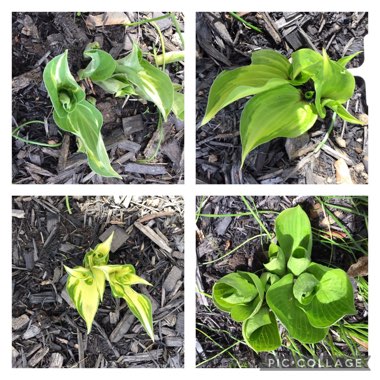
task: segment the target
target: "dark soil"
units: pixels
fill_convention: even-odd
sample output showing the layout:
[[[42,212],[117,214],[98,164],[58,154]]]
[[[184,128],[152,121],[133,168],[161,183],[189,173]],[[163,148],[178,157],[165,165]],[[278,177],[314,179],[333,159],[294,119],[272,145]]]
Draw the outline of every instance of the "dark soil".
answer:
[[[349,167],[349,179],[354,183],[368,183],[368,167],[367,163],[368,147],[367,127],[350,124],[343,126],[343,121],[338,117],[333,132],[326,143],[328,152],[324,149],[316,154],[311,153],[323,138],[330,124],[332,113],[328,113],[326,119],[317,121],[314,127],[301,139],[289,139],[288,143],[292,144],[294,153],[290,159],[285,148],[285,139],[279,138],[260,146],[249,154],[242,171],[240,169],[241,150],[239,132],[239,122],[242,109],[248,99],[243,99],[223,109],[208,124],[197,128],[197,183],[222,184],[258,183],[265,184],[290,183],[297,184],[340,183],[340,169],[334,166],[338,151]],[[338,59],[343,56],[364,50],[363,40],[368,31],[368,15],[364,13],[332,13],[306,12],[288,13],[276,12],[272,13],[246,13],[242,17],[252,24],[261,28],[263,32],[259,33],[247,27],[227,13],[197,13],[197,120],[199,125],[204,115],[210,86],[218,74],[223,70],[250,64],[250,56],[253,51],[264,48],[274,49],[289,58],[292,52],[301,48],[313,48],[321,52],[324,47],[332,59]],[[349,111],[355,115],[365,117],[368,112],[365,93],[365,84],[362,78],[356,76],[356,89],[349,105]],[[349,63],[349,68],[360,66],[365,56],[365,51]]]
[[[238,270],[259,273],[264,269],[263,264],[267,262],[267,251],[269,244],[265,237],[252,240],[229,255],[226,254],[250,238],[263,233],[251,214],[237,217],[227,216],[220,218],[212,218],[205,216],[200,216],[197,222],[198,231],[197,254],[198,261],[197,278],[197,289],[207,294],[212,295],[212,287],[216,281],[225,275]],[[280,211],[300,204],[310,218],[313,230],[313,261],[332,267],[338,267],[347,271],[351,264],[355,263],[363,253],[355,252],[355,257],[343,249],[344,245],[353,246],[338,224],[327,218],[315,197],[287,197],[270,196],[266,197],[246,197],[260,212],[260,218],[270,233],[274,230],[274,221]],[[213,304],[212,300],[197,293],[197,362],[200,363],[211,358],[242,339],[241,324],[234,322],[227,313],[219,311]],[[245,344],[239,343],[201,366],[210,368],[221,367],[237,367],[237,362],[228,354],[232,353],[242,367],[266,367],[268,353],[257,354]],[[198,197],[197,208],[201,214],[235,214],[249,211],[240,197]],[[364,217],[332,208],[331,209],[339,220],[348,230],[358,244],[367,253],[367,229]],[[357,315],[345,317],[344,320],[353,323],[368,323],[368,307],[355,291],[355,306],[358,311]],[[289,344],[285,330],[281,327],[283,346],[274,352],[277,358],[291,358],[291,352],[286,348]],[[368,202],[366,198],[353,198],[361,215],[368,215]],[[335,334],[330,334],[333,344],[346,354],[350,355],[348,348]],[[351,206],[348,198],[332,198],[329,203],[342,206]],[[315,351],[319,358],[330,357],[321,344],[317,344]],[[326,237],[330,235],[329,228],[334,237],[332,245],[318,234],[317,229]],[[208,262],[226,255],[224,259],[208,263]],[[367,357],[368,353],[364,348],[362,352],[363,357]],[[356,278],[351,278],[356,289]]]
[[[182,367],[183,363],[183,336],[184,306],[183,271],[184,257],[183,228],[183,201],[181,197],[69,197],[72,213],[68,213],[64,197],[13,197],[13,262],[12,285],[13,292],[12,311],[12,363],[14,367]],[[68,277],[62,265],[72,267],[81,264],[86,251],[100,242],[99,237],[112,226],[116,227],[121,235],[120,248],[110,254],[110,264],[122,264],[129,263],[135,266],[137,272],[154,286],[135,286],[136,290],[147,295],[152,300],[155,338],[154,344],[129,310],[124,300],[114,299],[108,286],[95,318],[91,333],[87,336],[85,324],[76,310],[68,305],[65,284]],[[161,248],[137,228],[134,222],[143,217],[141,223],[155,231],[168,246],[167,250]]]
[[[78,153],[75,136],[59,131],[53,120],[52,107],[42,80],[43,69],[48,61],[68,49],[70,70],[76,79],[78,70],[87,66],[88,61],[83,58],[83,51],[88,43],[98,41],[102,49],[110,53],[115,59],[125,56],[132,48],[132,41],[136,41],[144,53],[150,53],[147,59],[152,56],[153,49],[160,53],[161,49],[157,32],[151,24],[126,28],[121,25],[103,25],[90,28],[87,18],[98,13],[12,13],[12,111],[14,127],[33,120],[45,121],[45,127],[41,124],[33,124],[22,128],[20,135],[27,139],[51,145],[62,142],[60,148],[42,147],[13,139],[13,183],[20,183],[177,183],[183,183],[183,141],[184,137],[183,124],[172,115],[163,125],[161,137],[158,127],[158,113],[153,103],[144,104],[134,97],[125,102],[125,98],[117,98],[105,93],[98,87],[82,81],[81,85],[86,89],[86,93],[96,99],[96,104],[103,115],[104,121],[102,133],[113,168],[124,178],[121,180],[101,177],[91,172],[84,154]],[[182,50],[180,40],[173,24],[169,18],[157,22],[164,37],[166,51]],[[173,82],[183,85],[183,65],[178,63],[167,65],[166,70]],[[161,15],[156,13],[127,13],[130,22]],[[183,14],[175,14],[182,28],[183,30]],[[154,154],[162,136],[162,143],[156,156]]]

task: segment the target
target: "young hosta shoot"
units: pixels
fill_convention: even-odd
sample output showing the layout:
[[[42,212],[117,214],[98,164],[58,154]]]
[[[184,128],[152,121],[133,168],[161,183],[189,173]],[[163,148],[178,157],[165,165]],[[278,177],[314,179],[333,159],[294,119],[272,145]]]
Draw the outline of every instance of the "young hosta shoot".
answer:
[[[87,328],[87,333],[91,332],[92,325],[100,302],[102,301],[105,288],[106,280],[110,285],[113,296],[117,298],[122,298],[126,301],[129,308],[140,322],[151,339],[154,340],[152,310],[152,306],[148,297],[138,293],[132,289],[132,285],[140,284],[147,285],[152,285],[142,278],[136,275],[134,267],[130,264],[120,265],[108,265],[109,253],[113,237],[113,232],[106,241],[97,245],[94,249],[87,252],[83,261],[83,266],[79,266],[72,269],[65,266],[65,269],[69,275],[66,286],[68,293],[81,317],[85,320]]]
[[[109,54],[100,49],[98,44],[94,43],[89,45],[83,55],[91,60],[87,67],[79,72],[80,79],[89,78],[97,85],[107,92],[119,97],[124,97],[128,95],[137,95],[146,100],[154,103],[160,112],[165,121],[171,111],[179,118],[183,121],[183,94],[179,93],[174,90],[174,86],[168,75],[148,62],[142,57],[142,53],[138,45],[134,44],[131,53],[125,57],[115,61]]]
[[[281,341],[277,324],[276,318],[285,326],[289,335],[303,343],[316,343],[324,339],[328,332],[329,327],[345,316],[356,313],[352,285],[346,273],[340,269],[334,269],[315,263],[311,261],[312,241],[312,235],[310,222],[305,212],[298,206],[286,210],[280,213],[275,222],[275,228],[278,244],[271,243],[268,252],[269,262],[264,265],[266,272],[261,273],[260,280],[254,273],[240,272],[227,274],[215,283],[213,287],[213,297],[214,303],[220,310],[228,312],[235,321],[243,322],[242,333],[245,341],[251,348],[257,352],[274,350],[281,345]]]
[[[330,108],[346,121],[356,124],[362,124],[362,122],[347,112],[343,105],[353,94],[355,86],[355,79],[345,68],[348,62],[359,53],[333,61],[328,56],[324,49],[322,55],[310,49],[301,49],[293,53],[291,63],[279,53],[268,49],[264,49],[252,53],[252,64],[228,71],[224,71],[217,76],[210,89],[206,111],[201,124],[206,124],[222,109],[233,102],[246,97],[254,95],[246,104],[241,115],[240,126],[240,135],[242,147],[242,165],[250,152],[260,145],[278,137],[287,137],[294,138],[304,133],[314,125],[318,117],[326,118],[326,108]],[[310,91],[310,85],[315,89]]]
[[[79,150],[87,155],[90,168],[96,173],[105,177],[116,177],[121,178],[119,174],[114,170],[110,164],[106,149],[101,134],[101,129],[103,122],[103,118],[101,112],[93,105],[85,99],[85,93],[72,76],[68,64],[68,55],[67,51],[55,57],[47,64],[43,73],[43,79],[54,109],[53,114],[54,120],[58,127],[77,136],[78,140]]]

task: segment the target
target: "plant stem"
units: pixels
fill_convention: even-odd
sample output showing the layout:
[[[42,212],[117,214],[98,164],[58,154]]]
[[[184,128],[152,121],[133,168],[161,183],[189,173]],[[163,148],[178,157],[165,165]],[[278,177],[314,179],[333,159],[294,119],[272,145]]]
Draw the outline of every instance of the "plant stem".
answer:
[[[315,153],[317,153],[322,147],[326,142],[330,135],[333,128],[335,124],[336,118],[336,112],[334,112],[332,118],[329,128],[323,139],[318,145],[315,149],[314,152]]]
[[[167,18],[171,17],[172,15],[171,11],[170,13],[154,18],[148,19],[144,19],[136,22],[130,23],[128,23],[122,24],[126,27],[130,27],[137,26],[148,23],[161,20]]]
[[[66,195],[65,198],[65,202],[67,210],[70,215],[72,214],[72,210],[69,202],[69,196]]]

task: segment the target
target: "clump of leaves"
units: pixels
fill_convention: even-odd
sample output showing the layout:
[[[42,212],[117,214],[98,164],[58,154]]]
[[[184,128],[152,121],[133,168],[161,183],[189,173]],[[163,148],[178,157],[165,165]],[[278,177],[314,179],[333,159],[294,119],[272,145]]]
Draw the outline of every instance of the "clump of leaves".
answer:
[[[214,284],[212,294],[214,303],[220,310],[230,313],[232,319],[243,323],[242,332],[245,342],[256,352],[275,350],[282,345],[276,318],[285,326],[289,335],[303,343],[316,343],[324,339],[328,332],[329,327],[346,315],[356,314],[354,303],[353,287],[347,275],[343,270],[330,268],[311,261],[312,243],[311,225],[308,217],[301,207],[297,206],[286,210],[280,213],[275,222],[275,230],[278,244],[271,242],[268,254],[269,262],[264,264],[265,270],[259,278],[255,273],[243,272],[229,273]]]
[[[233,102],[248,96],[255,95],[246,104],[241,115],[240,126],[240,135],[242,147],[242,165],[250,152],[260,145],[278,137],[297,137],[304,133],[311,128],[319,117],[323,119],[326,115],[326,108],[330,108],[346,121],[356,124],[362,124],[362,122],[347,112],[343,105],[353,94],[355,86],[355,80],[345,67],[359,52],[335,61],[330,59],[325,50],[320,54],[310,49],[301,49],[293,53],[290,62],[282,55],[274,50],[264,49],[252,53],[251,64],[229,71],[224,71],[217,76],[212,85],[210,90],[206,112],[201,124],[206,124],[222,109]]]
[[[91,332],[92,325],[100,302],[102,301],[106,283],[107,280],[111,288],[112,293],[115,298],[123,298],[131,311],[140,322],[151,339],[154,340],[152,309],[151,302],[148,297],[133,290],[132,285],[140,284],[147,285],[152,285],[142,278],[136,275],[134,267],[130,264],[120,265],[114,265],[108,264],[109,257],[109,253],[113,237],[113,232],[106,241],[99,244],[92,250],[88,251],[85,255],[83,262],[83,266],[79,266],[72,268],[64,267],[69,275],[67,281],[66,286],[68,293],[81,317],[85,320],[87,328],[87,333]]]
[[[79,79],[88,78],[107,92],[118,97],[135,95],[152,102],[156,105],[165,121],[171,111],[180,119],[184,120],[184,95],[180,92],[181,88],[172,82],[168,75],[148,62],[142,56],[141,50],[135,43],[131,53],[122,59],[116,60],[108,53],[100,49],[98,43],[92,43],[84,50],[84,57],[92,59],[87,67],[79,72]],[[87,155],[90,168],[96,173],[105,177],[121,177],[111,166],[101,133],[103,118],[101,112],[91,103],[85,99],[86,95],[84,91],[75,80],[70,71],[68,64],[68,50],[62,54],[58,55],[46,65],[43,75],[45,85],[54,108],[53,117],[58,127],[77,136],[79,151]]]

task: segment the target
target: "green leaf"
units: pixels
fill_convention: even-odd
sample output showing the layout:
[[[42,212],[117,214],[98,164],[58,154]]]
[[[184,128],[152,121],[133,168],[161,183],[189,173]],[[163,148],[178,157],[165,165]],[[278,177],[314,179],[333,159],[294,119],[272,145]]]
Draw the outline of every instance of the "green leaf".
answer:
[[[286,328],[288,331],[290,336],[298,340],[303,343],[316,343],[325,338],[329,328],[317,328],[312,326],[303,310],[298,306],[300,305],[295,298],[293,292],[293,275],[289,273],[271,286],[267,292],[266,297],[267,304]]]
[[[184,119],[184,94],[180,93],[181,92],[174,91],[174,98],[173,105],[172,109],[177,118],[183,121]]]
[[[71,73],[68,64],[68,51],[66,50],[65,52],[53,58],[46,66],[43,73],[43,80],[56,114],[60,117],[64,117],[69,112],[75,110],[77,104],[85,99],[85,93],[77,83]]]
[[[94,81],[101,81],[106,80],[111,77],[115,70],[116,66],[116,62],[110,54],[102,50],[98,49],[88,49],[90,50],[85,50],[83,54],[87,58],[91,58],[91,61],[85,69],[79,71],[78,74],[80,79],[89,78]]]
[[[210,89],[205,115],[201,123],[203,125],[210,121],[220,110],[235,101],[248,96],[261,93],[281,86],[288,82],[288,77],[283,70],[276,67],[272,67],[261,64],[253,64],[248,66],[244,66],[230,71],[224,71],[217,76]]]
[[[322,56],[318,53],[310,49],[307,48],[298,50],[292,54],[292,60],[291,77],[295,84],[301,84],[306,82],[319,68],[322,62]],[[296,82],[298,78],[298,83]]]
[[[281,346],[281,339],[279,333],[278,328],[274,314],[266,307],[262,307],[259,312],[243,322],[242,332],[245,342],[256,352],[271,351],[276,349]]]
[[[261,281],[266,292],[268,290],[270,286],[279,280],[281,278],[277,275],[269,272],[263,272],[260,277],[260,281]]]
[[[298,276],[307,269],[311,261],[310,257],[310,253],[303,247],[300,246],[295,249],[292,253],[288,261],[287,266],[290,271],[296,276]]]
[[[312,300],[316,293],[319,282],[313,274],[307,273],[302,273],[296,280],[294,284],[293,291],[294,297],[303,305],[309,304]]]
[[[289,76],[289,71],[291,66],[289,62],[283,55],[279,53],[274,50],[268,49],[262,49],[252,53],[251,60],[252,64],[257,65],[265,65],[272,68],[280,71],[286,80]]]
[[[248,154],[248,153],[260,145],[278,137],[296,137],[302,134],[312,127],[317,119],[317,115],[312,105],[302,100],[301,92],[290,85],[285,85],[257,95],[247,102],[243,110],[240,122],[240,135],[242,146],[242,166]]]
[[[329,269],[323,274],[318,283],[313,290],[315,294],[309,303],[300,305],[306,314],[311,324],[315,327],[328,327],[330,326],[346,315],[356,314],[356,310],[354,304],[353,288],[348,276],[342,269]]]
[[[105,275],[100,271],[93,272],[89,269],[81,267],[78,267],[71,269],[65,266],[65,268],[69,275],[67,280],[66,287],[68,293],[81,317],[85,320],[87,328],[87,334],[89,334],[91,330],[93,321],[104,292],[105,284]]]
[[[136,95],[135,89],[131,82],[127,78],[127,74],[115,74],[106,80],[98,81],[93,82],[100,87],[105,91],[118,97],[123,97],[129,95]]]
[[[341,118],[351,123],[356,124],[364,125],[364,123],[352,115],[345,109],[343,105],[336,101],[333,101],[329,100],[325,102],[324,101],[322,105],[327,107],[331,109],[337,113]]]
[[[124,295],[123,297],[127,303],[130,310],[140,322],[152,341],[154,341],[153,322],[152,311],[152,307],[151,302],[147,296],[138,293],[128,286],[124,286]]]
[[[358,55],[362,53],[362,51],[359,51],[354,53],[351,55],[340,58],[338,61],[335,62],[338,64],[344,68],[345,68],[348,63],[354,58]]]
[[[306,214],[299,205],[293,208],[289,208],[281,212],[276,219],[275,224],[275,228],[276,236],[280,246],[284,252],[287,260],[291,255],[298,247],[303,247],[307,252],[307,257],[310,258],[312,245],[312,236],[310,220]]]
[[[66,113],[64,117],[60,117],[55,109],[53,116],[55,121],[60,128],[76,135],[80,140],[80,146],[79,150],[87,154],[89,166],[96,173],[105,177],[114,177],[121,178],[121,176],[114,170],[110,164],[106,149],[100,131],[103,122],[103,118],[101,112],[89,102],[84,100],[77,104],[74,110],[70,113]]]
[[[266,265],[265,263],[264,266],[268,271],[278,275],[281,276],[285,274],[286,268],[285,256],[284,253],[280,247],[273,243],[271,243],[269,247],[268,255],[269,257],[269,261]]]
[[[124,58],[117,61],[117,65],[115,73],[125,73],[129,81],[134,84],[136,93],[145,99],[153,102],[157,107],[165,120],[172,109],[174,93],[173,85],[168,75],[152,65],[142,57],[141,51],[138,46],[134,43],[132,52]]]
[[[90,268],[90,269],[94,266],[99,266],[106,265],[109,260],[109,253],[114,235],[113,231],[108,238],[103,242],[96,245],[94,249],[87,252],[83,260],[83,264],[86,268]]]
[[[236,321],[241,322],[257,312],[261,307],[264,297],[264,287],[258,276],[252,273],[246,272],[239,272],[235,273],[231,273],[223,277],[214,284],[212,294],[214,303],[219,309],[230,313],[232,318]]]
[[[328,56],[325,50],[323,50],[323,60],[322,64],[312,77],[316,91],[315,104],[319,115],[323,118],[326,116],[326,112],[322,104],[323,100],[327,99],[329,100],[333,100],[339,103],[343,103],[352,97],[355,87],[355,80],[351,73],[350,73],[339,64],[331,60]]]

